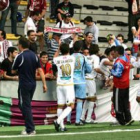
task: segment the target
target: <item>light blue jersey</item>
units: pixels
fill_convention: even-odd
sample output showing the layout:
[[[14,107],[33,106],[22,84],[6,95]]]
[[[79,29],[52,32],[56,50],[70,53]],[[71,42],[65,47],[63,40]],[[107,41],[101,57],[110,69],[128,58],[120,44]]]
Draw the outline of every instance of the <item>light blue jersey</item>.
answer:
[[[92,67],[91,66],[88,62],[87,58],[83,55],[80,53],[73,53],[75,54],[71,54],[75,57],[75,62],[74,77],[74,84],[85,84],[85,72],[88,73],[90,73],[92,71]]]

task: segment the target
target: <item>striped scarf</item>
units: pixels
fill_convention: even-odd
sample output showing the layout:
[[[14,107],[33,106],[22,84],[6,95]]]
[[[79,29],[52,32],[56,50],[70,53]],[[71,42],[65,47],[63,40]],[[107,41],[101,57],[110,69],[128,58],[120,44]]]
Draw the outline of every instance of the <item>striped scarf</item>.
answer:
[[[9,46],[9,41],[5,39],[5,40],[0,42],[0,54],[1,60],[0,61],[5,59],[6,57],[7,59],[7,50]]]
[[[132,0],[132,12],[133,14],[137,14],[140,13],[140,0]]]

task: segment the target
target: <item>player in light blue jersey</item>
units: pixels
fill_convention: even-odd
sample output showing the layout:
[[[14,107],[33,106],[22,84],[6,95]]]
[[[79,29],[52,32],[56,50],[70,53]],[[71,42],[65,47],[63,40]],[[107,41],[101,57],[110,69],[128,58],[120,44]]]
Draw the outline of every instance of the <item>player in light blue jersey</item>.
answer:
[[[75,125],[83,125],[81,121],[80,123],[80,119],[82,112],[83,101],[86,97],[86,87],[85,72],[88,73],[90,73],[92,71],[92,67],[91,66],[88,62],[87,58],[82,54],[80,53],[81,49],[81,47],[78,42],[75,42],[74,45],[74,54],[72,54],[75,58],[75,63],[74,76],[74,80],[75,96],[77,101],[76,110],[76,120]]]

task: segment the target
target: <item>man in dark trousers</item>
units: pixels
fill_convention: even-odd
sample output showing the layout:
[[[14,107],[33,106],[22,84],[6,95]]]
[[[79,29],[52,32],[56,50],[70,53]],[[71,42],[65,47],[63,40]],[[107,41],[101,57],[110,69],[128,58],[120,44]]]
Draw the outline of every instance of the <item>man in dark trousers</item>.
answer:
[[[115,55],[112,57],[116,58],[113,68],[111,71],[112,75],[114,76],[113,79],[114,86],[113,89],[113,100],[116,116],[116,118],[121,125],[131,125],[134,121],[131,116],[130,110],[129,107],[129,77],[130,65],[130,61],[128,56],[124,54],[124,48],[121,46],[117,46],[114,51]]]
[[[16,35],[14,36],[20,36],[17,32],[17,17],[18,7],[20,3],[20,0],[9,0],[9,5],[6,10],[2,11],[1,16],[0,25],[0,29],[2,29],[3,30],[5,26],[7,15],[8,17],[9,10],[11,10],[11,17],[10,15],[11,21],[11,33],[14,34]]]
[[[16,73],[16,71],[18,71],[19,77],[19,86],[18,90],[19,106],[20,108],[25,121],[25,125],[26,129],[20,134],[25,135],[34,135],[36,134],[35,127],[33,122],[33,118],[31,108],[31,103],[34,93],[36,86],[35,74],[37,69],[41,77],[43,84],[43,89],[45,93],[47,91],[46,80],[45,82],[45,77],[41,68],[39,59],[38,58],[35,54],[35,53],[28,49],[29,48],[28,41],[26,38],[22,37],[23,38],[20,38],[18,43],[18,47],[21,53],[15,58],[12,68],[12,73]]]

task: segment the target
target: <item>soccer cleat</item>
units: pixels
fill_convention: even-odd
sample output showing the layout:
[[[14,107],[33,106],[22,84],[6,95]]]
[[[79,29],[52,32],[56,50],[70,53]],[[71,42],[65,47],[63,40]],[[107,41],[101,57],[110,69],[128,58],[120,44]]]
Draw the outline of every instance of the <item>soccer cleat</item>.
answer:
[[[84,125],[85,124],[85,120],[80,119],[80,123],[81,121]]]
[[[85,123],[90,124],[97,124],[97,121],[95,121],[92,119],[88,121],[86,119]]]
[[[75,123],[75,126],[83,126],[84,124],[84,123],[80,121],[79,123]]]
[[[64,128],[60,128],[60,131],[63,132],[67,131],[67,128],[65,126]]]
[[[128,126],[130,125],[135,122],[134,121],[134,120],[132,119],[124,125]]]
[[[59,132],[59,128],[60,126],[57,122],[57,120],[54,120],[53,125],[54,123],[55,129],[58,133]]]

